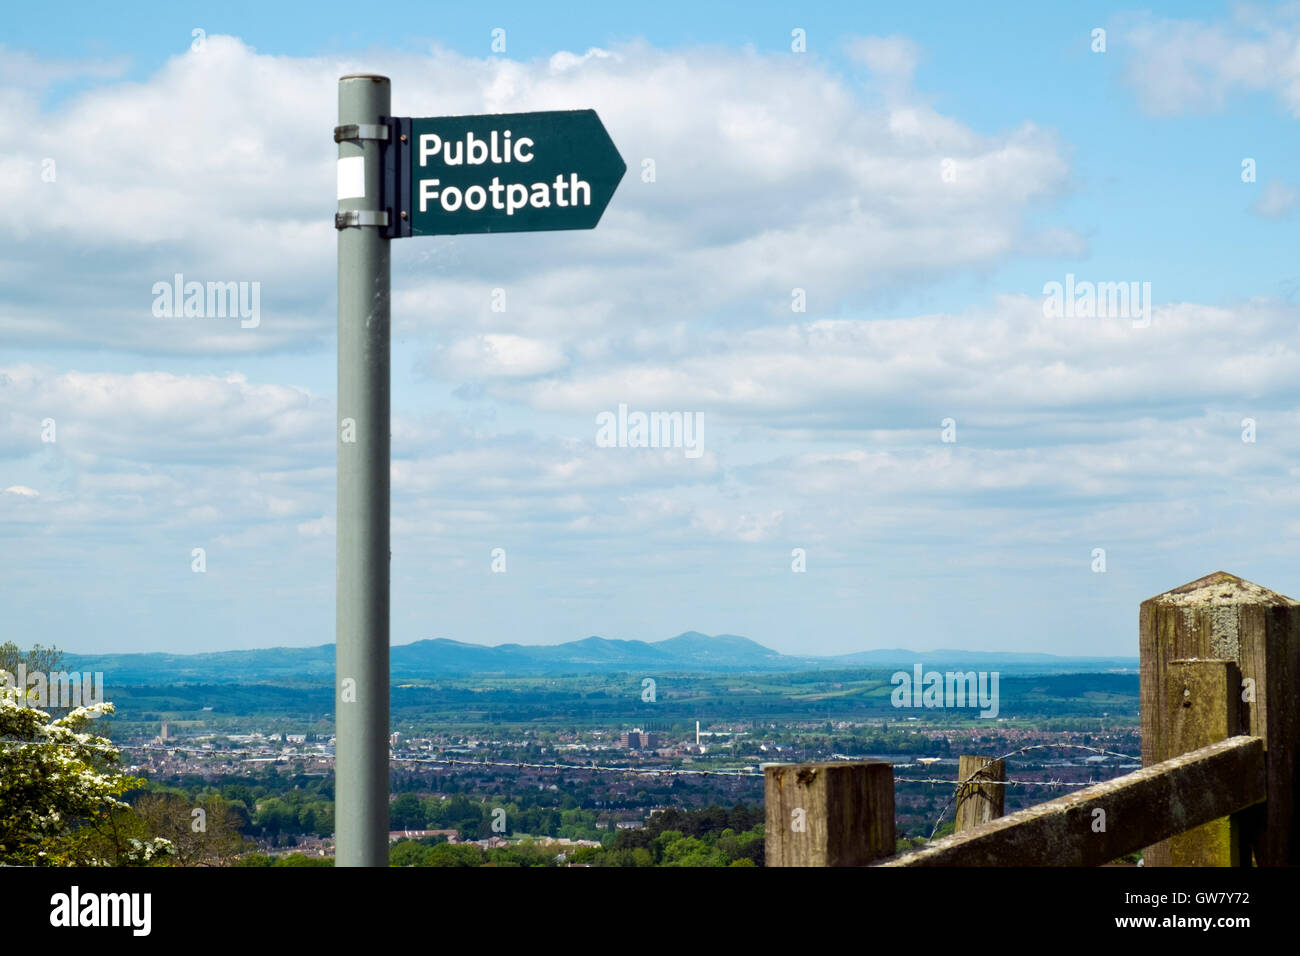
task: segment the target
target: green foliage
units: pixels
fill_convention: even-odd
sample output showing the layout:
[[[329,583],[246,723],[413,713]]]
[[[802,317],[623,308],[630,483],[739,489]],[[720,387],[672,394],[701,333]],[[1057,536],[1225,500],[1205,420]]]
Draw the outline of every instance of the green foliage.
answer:
[[[410,867],[429,866],[431,847],[427,846],[416,840],[400,840],[390,848],[389,863],[390,867]]]
[[[23,651],[12,641],[0,644],[0,670],[13,674],[20,664],[25,666],[28,672],[39,671],[48,674],[62,670],[63,652],[56,647],[45,648],[35,643],[29,651]]]
[[[928,842],[927,838],[920,836],[909,838],[901,837],[896,840],[895,854],[900,854],[905,853],[923,846]]]
[[[486,866],[546,867],[555,865],[558,854],[554,848],[541,846],[531,840],[524,840],[511,846],[489,849],[486,854]]]
[[[473,867],[482,865],[484,861],[484,851],[479,847],[472,844],[459,844],[443,843],[430,848],[428,862],[423,865],[439,867]]]
[[[209,794],[196,802],[174,792],[146,792],[134,797],[131,810],[143,821],[145,831],[165,837],[173,847],[172,864],[182,866],[229,866],[237,857],[251,849],[252,844],[239,832],[247,819],[218,794]]]
[[[97,716],[113,712],[111,702],[76,708],[59,718],[26,704],[24,691],[6,684],[0,687],[0,862],[15,865],[150,865],[164,862],[173,849],[167,841],[152,835],[120,797],[144,782],[118,770],[120,754],[107,738],[88,732]],[[0,656],[12,656],[11,645],[0,646]],[[36,647],[32,654],[50,653]]]
[[[311,857],[299,852],[274,857],[259,853],[249,854],[239,859],[234,865],[244,867],[330,867],[334,865],[334,859],[323,857]]]
[[[577,865],[625,867],[671,866],[688,867],[763,866],[764,854],[763,824],[752,822],[762,817],[762,810],[739,803],[730,810],[716,806],[694,811],[670,810],[655,814],[645,828],[620,830],[607,847],[555,847],[526,838],[509,846],[486,849],[471,843],[454,844],[426,839],[397,841],[390,850],[390,866],[450,866],[549,867],[571,863]],[[729,821],[752,824],[750,829],[739,831],[728,825]],[[681,829],[668,829],[669,824]]]
[[[693,811],[670,809],[654,814],[645,828],[620,830],[610,846],[574,853],[573,862],[599,866],[725,867],[744,860],[740,865],[764,866],[764,840],[763,809],[738,803],[730,809],[715,806]]]

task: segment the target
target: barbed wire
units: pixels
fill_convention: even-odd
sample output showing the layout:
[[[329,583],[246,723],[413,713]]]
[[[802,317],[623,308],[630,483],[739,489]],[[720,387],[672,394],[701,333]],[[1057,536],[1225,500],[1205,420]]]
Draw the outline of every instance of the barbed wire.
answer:
[[[763,771],[733,770],[713,770],[670,768],[645,768],[622,766],[589,765],[503,761],[460,760],[449,758],[421,758],[391,757],[390,762],[496,767],[511,767],[529,769],[570,770],[587,770],[645,775],[682,775],[764,777]]]
[[[979,781],[981,785],[997,785],[1010,787],[1023,786],[1066,787],[1078,787],[1082,788],[1092,786],[1099,782],[1094,780],[1079,782],[1064,781],[1057,779],[1040,781],[1030,780],[1006,780],[1002,781],[984,780]],[[955,784],[959,786],[963,785],[962,781],[958,780],[931,778],[904,778],[894,777],[894,783],[941,784]]]
[[[1052,744],[1026,745],[1000,756],[991,759],[989,763],[994,763],[1035,750],[1048,749],[1080,749],[1101,755],[1118,757],[1124,759],[1141,762],[1141,758],[1079,744],[1056,743]],[[948,809],[964,788],[981,776],[988,769],[986,765],[977,770],[964,780],[958,780],[954,791],[941,809],[928,840],[933,841]],[[981,785],[995,785],[1000,782],[985,779],[980,781]],[[1082,786],[1091,786],[1093,782],[1088,782]]]
[[[763,777],[762,771],[685,769],[677,768],[638,768],[640,767],[527,762],[519,761],[495,761],[443,758],[405,757],[390,755],[389,763],[405,763],[557,770],[600,771],[652,775],[706,775]],[[22,741],[0,740],[0,746],[60,746],[119,752],[124,751],[161,754],[193,753],[216,757],[252,756],[269,759],[290,759],[332,762],[335,756],[331,754],[287,754],[283,751],[242,749],[216,750],[205,748],[153,745],[110,745],[53,741]]]

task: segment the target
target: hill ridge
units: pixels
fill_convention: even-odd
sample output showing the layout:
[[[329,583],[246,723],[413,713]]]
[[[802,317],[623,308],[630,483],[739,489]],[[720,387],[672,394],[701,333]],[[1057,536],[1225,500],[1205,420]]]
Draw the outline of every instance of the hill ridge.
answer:
[[[879,649],[824,656],[783,654],[741,635],[687,631],[656,641],[590,636],[556,644],[532,645],[509,643],[483,645],[446,638],[427,638],[390,647],[390,668],[394,677],[525,676],[643,671],[650,675],[699,672],[794,671],[845,669],[910,669],[917,663],[927,668],[975,666],[1013,673],[1074,673],[1135,668],[1138,659],[1119,657],[1068,657],[1039,652]],[[105,680],[125,683],[318,681],[332,678],[334,667],[333,643],[298,647],[282,646],[182,654],[163,652],[64,655],[68,669],[105,672]]]

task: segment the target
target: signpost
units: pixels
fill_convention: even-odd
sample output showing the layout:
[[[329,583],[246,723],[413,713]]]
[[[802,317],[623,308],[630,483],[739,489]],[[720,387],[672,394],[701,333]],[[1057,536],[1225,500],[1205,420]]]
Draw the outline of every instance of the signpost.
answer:
[[[388,853],[389,741],[389,680],[390,258],[388,240],[404,237],[595,228],[627,168],[595,112],[588,110],[418,118],[389,117],[391,89],[388,77],[355,73],[339,80],[338,171],[338,327],[336,713],[335,799],[336,866],[386,866]]]
[[[594,110],[561,111],[399,120],[398,142],[404,144],[397,175],[406,182],[397,206],[398,224],[409,224],[409,236],[594,228],[627,169]]]

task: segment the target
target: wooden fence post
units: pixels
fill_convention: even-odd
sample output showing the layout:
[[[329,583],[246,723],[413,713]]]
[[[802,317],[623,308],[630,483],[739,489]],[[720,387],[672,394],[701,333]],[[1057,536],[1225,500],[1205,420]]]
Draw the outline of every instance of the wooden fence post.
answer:
[[[765,769],[765,850],[767,866],[860,866],[895,853],[893,764],[881,761],[767,765]]]
[[[1243,865],[1300,865],[1300,829],[1297,825],[1296,751],[1300,744],[1300,602],[1224,572],[1217,572],[1142,602],[1140,613],[1140,698],[1143,766],[1149,766],[1181,753],[1187,742],[1175,739],[1175,707],[1170,704],[1171,686],[1186,677],[1185,668],[1172,667],[1173,660],[1196,659],[1235,660],[1239,669],[1238,686],[1232,689],[1238,698],[1242,731],[1265,742],[1267,803],[1243,812],[1240,857]],[[1144,865],[1173,865],[1171,842],[1166,840],[1145,849]],[[1198,693],[1215,693],[1203,687]]]
[[[1168,729],[1168,756],[1176,756],[1228,738],[1241,733],[1239,697],[1242,684],[1239,668],[1233,660],[1177,660],[1171,662],[1167,676],[1166,725]],[[1169,839],[1170,861],[1173,866],[1241,866],[1242,813],[1208,822]]]
[[[962,786],[957,797],[954,832],[961,832],[1002,816],[1004,812],[1005,784],[997,783],[982,783],[981,781],[1005,781],[1005,760],[974,756],[963,755],[959,757],[958,780],[965,781],[978,773],[974,780]]]
[[[962,833],[951,834],[914,851],[878,863],[883,866],[1093,866],[1105,863],[1188,830],[1262,803],[1266,797],[1264,748],[1261,739],[1244,734],[1010,814]]]

